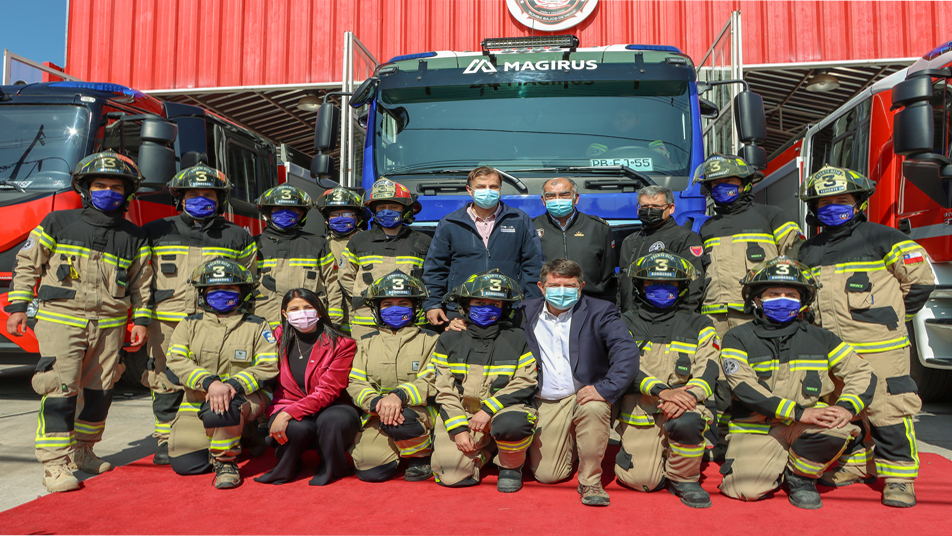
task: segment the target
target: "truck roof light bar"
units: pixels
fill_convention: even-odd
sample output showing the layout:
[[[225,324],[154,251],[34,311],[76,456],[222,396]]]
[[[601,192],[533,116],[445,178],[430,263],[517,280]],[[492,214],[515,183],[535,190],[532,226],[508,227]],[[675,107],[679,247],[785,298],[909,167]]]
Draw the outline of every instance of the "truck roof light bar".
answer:
[[[390,59],[387,63],[391,63],[399,61],[426,58],[437,56],[437,52],[427,52],[412,54],[396,56]]]
[[[666,52],[679,53],[677,54],[683,53],[679,49],[673,46],[665,45],[657,45],[635,44],[630,44],[625,47],[628,50],[655,51]]]
[[[504,38],[486,38],[481,43],[482,52],[486,55],[493,53],[511,53],[544,52],[566,49],[573,51],[579,47],[579,39],[574,35],[556,35],[551,36],[512,37]]]
[[[145,94],[130,88],[116,84],[108,83],[99,83],[75,81],[51,82],[50,87],[85,89],[127,96],[137,98],[143,98]]]

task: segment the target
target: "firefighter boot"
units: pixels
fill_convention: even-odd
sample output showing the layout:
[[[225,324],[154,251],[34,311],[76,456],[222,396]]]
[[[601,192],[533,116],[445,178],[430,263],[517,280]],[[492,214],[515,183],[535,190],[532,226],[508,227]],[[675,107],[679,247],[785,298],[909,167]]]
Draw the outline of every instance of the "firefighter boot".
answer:
[[[237,487],[241,484],[242,480],[236,463],[230,462],[222,462],[214,461],[215,478],[213,484],[218,489],[229,489]]]
[[[789,502],[796,507],[804,509],[818,509],[822,507],[821,497],[816,488],[816,480],[795,474],[789,468],[785,470],[783,488],[788,494]]]
[[[882,503],[887,506],[902,508],[908,508],[916,505],[916,499],[913,482],[904,481],[887,481],[882,496]]]
[[[591,506],[606,506],[610,505],[610,500],[609,496],[600,483],[589,486],[579,484],[578,491],[581,496],[581,501],[584,505]]]
[[[409,458],[408,465],[404,475],[404,480],[409,482],[422,481],[429,479],[432,475],[431,462],[431,456],[426,456],[424,457],[415,457]]]
[[[61,463],[59,464],[44,464],[44,471],[43,484],[49,492],[64,492],[79,489],[80,485],[67,464]]]
[[[818,481],[819,484],[830,487],[843,487],[858,483],[869,484],[875,482],[875,477],[867,475],[856,466],[841,466],[833,470],[825,472]]]
[[[669,492],[680,497],[681,502],[686,505],[693,508],[707,508],[712,505],[710,495],[696,482],[679,482],[669,481],[668,486]]]
[[[497,483],[497,491],[504,493],[513,493],[521,490],[523,486],[522,477],[522,465],[519,468],[513,469],[500,468]]]
[[[72,460],[71,469],[77,469],[86,473],[95,475],[104,473],[109,471],[113,468],[110,463],[103,460],[96,456],[92,449],[92,444],[84,443],[80,442],[71,456]]]
[[[169,450],[168,443],[160,443],[157,448],[152,463],[156,465],[170,465]]]

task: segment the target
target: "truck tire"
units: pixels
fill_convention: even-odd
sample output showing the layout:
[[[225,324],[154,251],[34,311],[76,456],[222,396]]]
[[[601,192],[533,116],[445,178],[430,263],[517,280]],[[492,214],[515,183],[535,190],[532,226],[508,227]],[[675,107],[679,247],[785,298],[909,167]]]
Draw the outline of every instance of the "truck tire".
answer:
[[[914,333],[911,324],[907,324],[911,344],[910,351],[910,374],[918,386],[919,395],[923,402],[938,402],[952,399],[952,370],[929,368],[923,366],[920,362]]]
[[[146,389],[142,382],[143,373],[145,372],[148,359],[148,355],[145,349],[145,344],[139,350],[133,353],[125,353],[124,362],[126,367],[120,381],[123,387],[127,389],[142,390]]]

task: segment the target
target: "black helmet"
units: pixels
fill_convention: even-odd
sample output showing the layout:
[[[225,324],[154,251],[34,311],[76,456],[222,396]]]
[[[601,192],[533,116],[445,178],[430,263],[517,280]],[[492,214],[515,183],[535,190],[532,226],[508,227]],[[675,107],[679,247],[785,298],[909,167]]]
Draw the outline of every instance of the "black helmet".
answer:
[[[746,192],[750,190],[750,186],[760,181],[764,176],[763,174],[747,164],[742,158],[717,153],[710,157],[698,166],[694,173],[693,182],[700,185],[710,192],[711,184],[714,180],[735,177],[742,181],[742,191]]]
[[[90,203],[89,187],[91,179],[99,177],[120,179],[124,185],[124,194],[126,201],[122,208],[123,209],[127,206],[128,202],[141,185],[142,177],[136,165],[131,158],[112,151],[106,151],[90,155],[80,161],[73,170],[71,181],[72,188],[81,196],[84,207]]]
[[[463,283],[445,295],[443,299],[443,303],[454,303],[468,315],[469,299],[480,298],[502,301],[505,309],[515,303],[522,301],[523,297],[519,284],[513,279],[504,275],[496,268],[487,272],[474,274]]]
[[[651,253],[633,261],[628,269],[628,275],[633,280],[636,296],[641,302],[646,302],[643,291],[644,282],[649,280],[674,282],[679,288],[679,300],[687,294],[689,283],[695,279],[696,271],[693,265],[681,257],[665,251]]]
[[[347,188],[341,187],[337,187],[325,191],[317,201],[316,206],[326,220],[330,219],[329,214],[336,211],[346,209],[352,209],[356,214],[355,230],[360,228],[369,217],[369,210],[364,206],[360,195],[356,192]]]
[[[417,196],[411,193],[409,189],[403,185],[388,179],[383,178],[376,181],[373,185],[371,189],[364,194],[364,206],[368,207],[372,212],[374,203],[380,202],[397,203],[402,205],[406,208],[402,212],[402,221],[408,225],[414,221],[414,216],[421,211],[422,206],[417,200]]]
[[[270,225],[272,224],[271,216],[272,212],[275,208],[287,208],[289,207],[301,209],[302,214],[295,227],[300,227],[304,225],[306,221],[308,212],[312,206],[312,200],[308,193],[288,184],[284,184],[265,191],[256,201],[256,206],[265,221]]]
[[[740,282],[743,286],[742,294],[746,305],[750,305],[754,297],[759,296],[765,288],[783,286],[799,289],[801,296],[801,307],[806,307],[814,300],[817,291],[821,286],[814,277],[810,268],[786,256],[780,256],[761,263],[750,270]]]
[[[429,295],[423,282],[419,279],[408,275],[396,269],[395,271],[377,280],[362,293],[365,305],[371,308],[373,317],[377,326],[385,326],[380,314],[380,302],[387,298],[403,298],[408,299],[413,303],[414,317],[418,316],[422,308],[423,300]]]
[[[224,173],[204,164],[198,164],[179,171],[168,183],[169,191],[175,201],[177,210],[183,210],[182,206],[184,191],[190,189],[210,189],[216,191],[218,200],[217,209],[218,214],[222,214],[228,200],[228,195],[232,188],[232,185]]]
[[[253,275],[243,266],[235,261],[223,258],[219,258],[207,262],[197,267],[193,272],[190,279],[190,283],[199,290],[199,304],[205,311],[214,312],[205,301],[205,293],[209,287],[236,285],[241,286],[241,295],[239,309],[249,304],[257,284]]]
[[[807,204],[811,212],[816,213],[817,199],[845,194],[852,194],[856,200],[856,205],[861,210],[865,209],[867,200],[875,192],[875,184],[865,176],[852,170],[826,165],[807,179],[803,184],[800,193],[800,199]]]

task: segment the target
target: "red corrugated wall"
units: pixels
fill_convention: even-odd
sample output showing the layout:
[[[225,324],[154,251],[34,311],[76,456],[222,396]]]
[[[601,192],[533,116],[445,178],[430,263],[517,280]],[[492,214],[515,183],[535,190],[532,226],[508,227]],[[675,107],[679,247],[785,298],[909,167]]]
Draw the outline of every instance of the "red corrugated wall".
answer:
[[[436,50],[478,50],[482,38],[531,34],[508,13],[504,0],[69,0],[66,73],[85,79],[118,83],[144,90],[160,89],[331,82],[341,80],[343,32],[351,30],[381,62],[399,54]],[[623,43],[666,44],[677,46],[699,61],[734,9],[743,13],[744,64],[915,57],[952,38],[952,2],[797,1],[789,2],[718,1],[709,2],[601,0],[589,18],[568,32],[578,35],[584,47]]]

